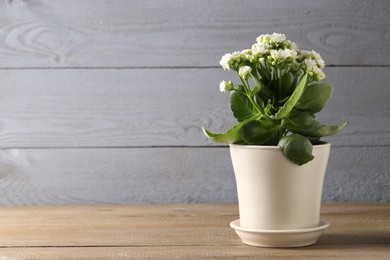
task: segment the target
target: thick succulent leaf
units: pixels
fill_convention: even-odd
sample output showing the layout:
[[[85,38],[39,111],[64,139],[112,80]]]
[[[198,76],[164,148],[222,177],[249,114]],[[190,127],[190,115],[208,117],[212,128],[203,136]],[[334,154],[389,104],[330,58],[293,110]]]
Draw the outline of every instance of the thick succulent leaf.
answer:
[[[214,133],[208,130],[203,127],[202,128],[203,133],[206,137],[215,142],[226,144],[230,144],[243,143],[243,141],[240,135],[240,131],[243,125],[246,123],[256,119],[256,115],[242,122],[241,122],[230,129],[225,133],[220,134]]]
[[[282,119],[288,115],[292,110],[300,98],[304,91],[307,79],[307,74],[305,74],[301,79],[297,85],[293,93],[290,97],[285,103],[274,116],[271,116],[271,118],[279,120],[280,119]]]
[[[333,88],[331,85],[323,83],[319,83],[321,84],[312,84],[307,86],[305,90],[295,107],[297,109],[311,112],[313,114],[318,112],[322,110],[326,103],[330,98],[332,96]]]
[[[283,134],[283,130],[280,124],[276,125],[270,120],[263,119],[259,121],[251,121],[243,125],[240,132],[241,137],[246,144],[261,145],[276,145]]]
[[[282,152],[289,160],[298,165],[302,165],[312,160],[314,157],[312,154],[313,147],[310,141],[305,137],[301,135],[297,134],[293,134],[288,136],[282,137],[279,142],[278,145]]]
[[[206,129],[202,127],[203,134],[212,141],[219,143],[226,144],[242,143],[242,140],[240,136],[240,130],[242,126],[242,124],[238,124],[226,132],[227,133],[219,134],[213,133]]]
[[[287,118],[285,120],[288,131],[310,137],[320,137],[333,135],[340,131],[340,130],[344,128],[347,123],[348,122],[344,121],[337,125],[326,126],[321,124],[319,121],[315,120],[314,116],[308,112],[304,112],[298,113],[298,112],[291,115]]]
[[[232,92],[230,97],[231,109],[235,118],[240,122],[241,122],[253,116],[257,113],[247,96],[242,93],[238,91],[234,90]]]
[[[260,95],[258,94],[260,93],[256,94],[254,97],[254,100],[259,107],[263,110],[264,110],[264,101]]]
[[[281,89],[282,91],[281,96],[284,97],[285,97],[291,94],[292,93],[292,89],[294,80],[294,77],[292,73],[291,72],[287,72],[282,76],[281,81],[282,88]]]
[[[255,77],[253,77],[254,83],[255,81],[256,87],[258,87],[259,88],[258,93],[267,97],[267,98],[271,98],[272,97],[272,93],[268,87],[261,81],[259,80]],[[263,80],[265,79],[264,75],[262,75],[261,76]],[[261,74],[261,70],[260,73]]]

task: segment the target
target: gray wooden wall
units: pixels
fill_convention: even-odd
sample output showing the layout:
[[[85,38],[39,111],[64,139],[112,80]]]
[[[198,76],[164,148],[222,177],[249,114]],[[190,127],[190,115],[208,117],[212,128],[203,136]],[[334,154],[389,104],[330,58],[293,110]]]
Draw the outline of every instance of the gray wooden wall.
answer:
[[[219,68],[219,60],[224,53],[249,48],[259,34],[278,32],[284,33],[302,48],[320,52],[327,64],[327,81],[335,86],[334,97],[319,118],[334,123],[346,118],[350,123],[340,135],[326,139],[333,145],[324,190],[323,201],[390,201],[389,153],[390,149],[390,1],[290,0],[230,1],[222,0],[197,1],[153,0],[128,1],[122,0],[2,0],[0,7],[0,205],[50,204],[236,202],[235,182],[228,149],[211,143],[203,137],[199,127],[204,126],[215,131],[223,131],[235,123],[229,111],[228,95],[219,93],[218,85],[221,80],[235,77]]]

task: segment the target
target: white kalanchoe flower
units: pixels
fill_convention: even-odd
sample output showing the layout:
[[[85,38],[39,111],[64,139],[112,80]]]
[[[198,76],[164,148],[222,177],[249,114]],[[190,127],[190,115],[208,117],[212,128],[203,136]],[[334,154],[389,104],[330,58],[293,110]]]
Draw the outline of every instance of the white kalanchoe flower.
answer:
[[[313,71],[313,76],[312,74],[313,80],[318,81],[319,81],[325,78],[326,77],[324,73],[320,68],[316,67]]]
[[[289,49],[296,50],[294,51],[298,50],[298,48],[297,44],[291,41],[287,40],[286,42],[288,43]]]
[[[260,57],[262,58],[259,58],[258,62],[263,66],[267,65],[264,63],[266,62],[264,57]]]
[[[295,60],[297,58],[297,54],[298,54],[296,50],[294,49],[288,49],[288,52],[291,54],[288,56]]]
[[[271,34],[273,35],[267,34],[260,35],[257,39],[256,39],[258,43],[265,43],[269,45],[275,46],[288,45],[288,43],[285,35],[284,34],[276,33]]]
[[[259,43],[265,43],[267,38],[269,35],[267,34],[263,34],[261,35],[256,38],[256,42]]]
[[[273,42],[277,43],[281,43],[285,41],[286,41],[286,36],[284,34],[276,33],[272,33],[274,34],[270,35],[270,40]]]
[[[271,50],[269,59],[270,59],[273,65],[282,64],[287,64],[294,63],[297,56],[297,52],[295,50],[285,49],[281,49],[277,50]]]
[[[232,61],[236,62],[240,60],[241,56],[242,53],[240,51],[236,51],[232,53],[231,60]]]
[[[301,55],[305,58],[309,58],[315,61],[320,69],[323,69],[325,67],[325,63],[323,59],[322,58],[319,53],[315,52],[314,50],[310,51],[301,50]]]
[[[321,68],[319,68],[317,62],[311,58],[307,58],[302,62],[304,63],[304,67],[309,77],[316,81],[319,81],[325,78],[325,75]]]
[[[253,44],[252,47],[252,51],[254,55],[261,55],[266,54],[269,49],[269,45],[261,42],[259,43]]]
[[[310,58],[306,58],[304,61],[305,66],[308,71],[313,71],[316,67],[317,69],[317,65],[316,61]]]
[[[250,76],[251,71],[252,71],[251,67],[247,66],[243,66],[239,68],[239,76],[243,78],[244,79],[248,79]]]
[[[237,70],[240,65],[240,64],[244,59],[245,61],[244,55],[240,52],[236,51],[238,52],[233,52],[230,60],[229,63],[230,68],[234,70]]]
[[[289,51],[285,50],[281,50],[283,49],[279,50],[271,50],[271,52],[270,53],[272,58],[277,61],[278,60],[282,60],[287,58],[291,55]]]
[[[319,53],[318,53],[313,50],[312,52],[311,50],[312,56],[313,56],[315,60],[318,65],[319,68],[323,69],[325,67],[325,63],[323,59],[322,58]]]
[[[254,60],[252,49],[245,49],[240,52],[241,54],[241,60],[242,62],[246,61],[253,62]]]
[[[232,81],[227,82],[225,81],[221,81],[221,83],[219,85],[220,91],[224,93],[228,91],[232,91],[233,89],[233,85]]]
[[[220,63],[220,64],[224,70],[228,70],[230,69],[229,62],[232,56],[232,54],[228,53],[226,54],[221,58]]]
[[[224,55],[221,59],[220,64],[223,68],[225,70],[236,70],[240,67],[242,63],[246,61],[248,57],[248,51],[250,50],[245,50],[241,52],[239,52],[237,51],[230,54],[230,53]]]

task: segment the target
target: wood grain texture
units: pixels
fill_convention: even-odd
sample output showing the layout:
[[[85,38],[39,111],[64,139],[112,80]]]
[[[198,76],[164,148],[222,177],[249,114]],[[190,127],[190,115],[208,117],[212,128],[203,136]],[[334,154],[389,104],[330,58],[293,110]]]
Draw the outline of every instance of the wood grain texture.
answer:
[[[0,228],[3,234],[0,238],[0,256],[10,259],[59,259],[70,258],[85,259],[89,258],[100,259],[165,259],[180,258],[193,259],[206,258],[210,259],[243,258],[262,258],[317,259],[326,259],[339,256],[344,259],[386,259],[390,251],[390,204],[323,204],[321,217],[332,224],[323,234],[317,244],[309,247],[290,249],[257,248],[244,245],[229,226],[229,222],[239,217],[237,205],[226,204],[160,205],[117,206],[111,205],[90,206],[20,207],[1,207]]]
[[[304,49],[315,49],[321,53],[328,64],[345,65],[389,65],[390,48],[388,44],[390,33],[389,5],[386,0],[371,1],[357,0],[353,1],[321,0],[309,1],[302,0],[292,2],[287,0],[279,1],[253,0],[243,3],[231,0],[193,1],[168,1],[164,0],[138,1],[49,0],[15,0],[0,2],[1,17],[0,22],[0,67],[12,68],[25,67],[159,67],[196,66],[217,66],[219,60],[224,53],[245,49],[251,46],[260,33],[284,32],[290,39],[296,42]]]
[[[0,255],[6,259],[46,259],[50,260],[63,259],[100,259],[155,259],[170,260],[175,258],[196,260],[201,259],[279,259],[283,258],[292,260],[311,259],[325,260],[336,258],[351,260],[360,259],[364,260],[368,259],[387,260],[390,253],[388,244],[352,245],[334,245],[318,245],[303,249],[286,249],[256,248],[243,245],[215,246],[157,246],[103,247],[40,247],[36,248],[30,247],[0,249]]]
[[[3,150],[0,155],[0,205],[88,204],[107,203],[204,203],[208,202],[221,203],[236,202],[236,186],[228,148],[156,148],[91,149],[17,149]],[[389,170],[387,166],[389,147],[333,147],[331,154],[323,191],[323,201],[390,201],[390,193]]]
[[[125,147],[148,146],[201,146],[216,145],[207,140],[201,132],[201,125],[215,132],[224,132],[236,123],[229,109],[229,94],[221,94],[218,89],[219,82],[223,79],[235,79],[234,74],[218,69],[182,69],[78,70],[22,70],[0,71],[1,82],[0,87],[0,148],[67,147]],[[327,68],[327,81],[334,85],[334,95],[323,112],[318,115],[320,119],[327,123],[338,123],[342,120],[348,120],[349,124],[340,134],[326,139],[336,145],[368,146],[379,145],[390,145],[390,107],[387,83],[390,82],[390,68]]]

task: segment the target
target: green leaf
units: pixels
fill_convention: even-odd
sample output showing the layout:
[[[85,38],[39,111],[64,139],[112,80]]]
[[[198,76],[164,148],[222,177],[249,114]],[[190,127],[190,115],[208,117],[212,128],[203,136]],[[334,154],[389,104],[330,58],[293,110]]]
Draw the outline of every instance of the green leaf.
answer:
[[[235,118],[240,122],[241,122],[257,114],[257,112],[254,108],[248,97],[240,91],[235,90],[231,92],[230,101],[231,105],[231,109]],[[241,89],[243,91],[244,91],[242,87]]]
[[[219,134],[213,133],[210,131],[202,127],[203,134],[212,141],[225,144],[228,144],[243,143],[243,141],[240,135],[240,131],[243,125],[246,123],[256,119],[256,116],[253,117],[248,119],[242,122],[241,122],[230,129],[225,133]]]
[[[320,137],[333,135],[340,131],[346,126],[347,122],[345,121],[337,125],[326,126],[321,124],[319,121],[315,120],[314,116],[308,112],[297,112],[285,119],[286,125],[288,130],[294,133],[296,133],[310,137]]]
[[[330,98],[332,96],[333,88],[331,85],[323,83],[319,83],[321,84],[312,84],[307,86],[305,90],[295,107],[297,109],[311,112],[313,114],[318,112],[322,110],[326,103]]]
[[[278,119],[276,120],[282,119],[288,115],[292,110],[300,98],[305,88],[306,83],[307,79],[307,74],[305,74],[301,79],[298,84],[290,98],[285,103],[274,116],[271,116],[272,119]]]
[[[270,98],[274,95],[273,94],[270,90],[262,81],[257,79],[258,78],[254,76],[253,79],[256,85],[259,89],[259,91],[260,93],[268,98]],[[264,81],[264,77],[262,74],[261,76]]]
[[[260,145],[276,145],[280,138],[283,134],[284,130],[280,124],[275,124],[270,120],[263,119],[259,120],[251,121],[243,125],[240,132],[241,137],[245,143],[249,144]]]
[[[242,126],[242,124],[238,124],[223,134],[219,134],[213,133],[206,129],[202,127],[203,134],[212,141],[219,143],[226,144],[230,144],[239,143],[243,142],[240,136],[240,130]]]
[[[251,92],[250,96],[253,97],[260,91],[260,87],[259,86],[255,86]]]
[[[313,147],[310,141],[305,137],[301,135],[297,134],[291,134],[293,135],[286,136],[280,139],[278,145],[282,152],[289,160],[298,165],[302,165],[312,160],[314,157],[312,154]]]
[[[285,97],[291,94],[292,92],[292,88],[294,80],[294,77],[292,73],[290,72],[288,72],[284,74],[281,79],[282,90],[281,97]]]

